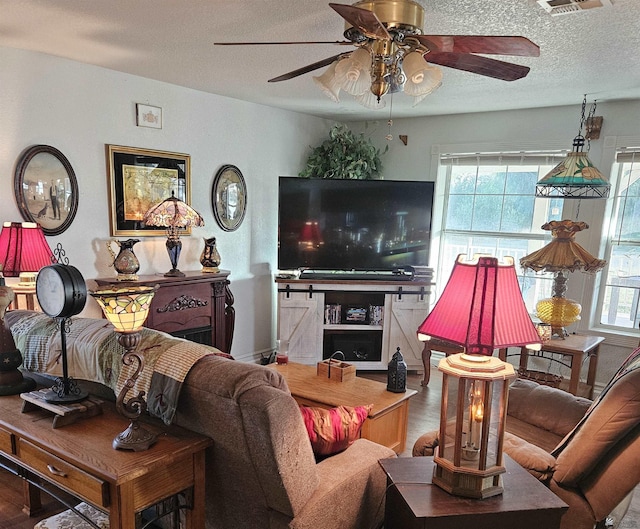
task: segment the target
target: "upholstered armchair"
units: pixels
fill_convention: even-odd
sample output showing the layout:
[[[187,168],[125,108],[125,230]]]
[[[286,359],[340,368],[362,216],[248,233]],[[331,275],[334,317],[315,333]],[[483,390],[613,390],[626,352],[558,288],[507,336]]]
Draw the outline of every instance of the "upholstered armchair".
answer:
[[[518,379],[510,387],[504,451],[534,475],[570,506],[562,519],[562,529],[591,529],[604,526],[607,517],[615,528],[626,512],[634,489],[640,481],[640,348],[627,359],[597,399],[592,402],[557,389]],[[437,431],[424,434],[415,442],[413,456],[431,455],[438,442]]]

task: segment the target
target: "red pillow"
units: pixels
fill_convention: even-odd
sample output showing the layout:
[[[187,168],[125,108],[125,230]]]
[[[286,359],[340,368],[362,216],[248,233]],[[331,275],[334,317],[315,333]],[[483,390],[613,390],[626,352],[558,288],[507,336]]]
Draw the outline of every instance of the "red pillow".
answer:
[[[371,405],[354,407],[344,406],[328,409],[313,407],[300,406],[303,419],[312,444],[313,451],[316,456],[328,456],[344,450],[360,437],[360,432],[363,424],[373,406]]]

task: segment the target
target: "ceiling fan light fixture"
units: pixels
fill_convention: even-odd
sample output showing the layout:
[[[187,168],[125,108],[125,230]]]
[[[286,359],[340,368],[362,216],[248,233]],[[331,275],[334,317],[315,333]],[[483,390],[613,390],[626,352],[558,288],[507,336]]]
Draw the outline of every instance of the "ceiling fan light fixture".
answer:
[[[334,102],[339,103],[339,94],[341,87],[338,79],[336,75],[336,67],[339,61],[334,61],[324,73],[319,76],[313,76],[313,80],[321,89],[326,96]]]
[[[371,61],[370,53],[365,49],[359,48],[348,57],[340,60],[336,66],[336,76],[341,88],[348,93],[355,96],[360,95],[367,91],[371,84],[371,77],[370,73]]]
[[[385,108],[387,102],[383,99],[378,99],[371,91],[367,90],[363,95],[355,96],[355,100],[360,104],[366,108],[373,110],[377,110]]]
[[[403,68],[406,79],[404,86],[404,91],[408,96],[421,97],[419,102],[441,85],[443,76],[442,71],[438,68],[429,64],[420,52],[411,52],[403,59]]]

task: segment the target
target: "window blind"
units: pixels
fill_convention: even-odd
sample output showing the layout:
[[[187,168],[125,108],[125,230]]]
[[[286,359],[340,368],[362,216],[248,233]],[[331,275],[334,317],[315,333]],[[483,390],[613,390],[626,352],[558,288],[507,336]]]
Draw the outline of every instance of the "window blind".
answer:
[[[568,151],[564,150],[563,151],[545,152],[516,152],[494,153],[472,153],[442,154],[440,157],[440,164],[444,166],[488,166],[519,165],[556,165],[565,158]]]

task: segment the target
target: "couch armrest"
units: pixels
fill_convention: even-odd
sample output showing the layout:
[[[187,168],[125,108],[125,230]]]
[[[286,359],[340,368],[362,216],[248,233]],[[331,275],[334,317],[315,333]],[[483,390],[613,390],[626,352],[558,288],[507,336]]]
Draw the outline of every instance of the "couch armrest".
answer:
[[[541,481],[547,481],[552,477],[556,467],[556,459],[547,452],[535,445],[507,432],[506,431],[504,439],[504,452],[517,462],[524,468]]]
[[[377,528],[381,526],[384,518],[384,501],[386,486],[386,475],[379,464],[379,460],[397,456],[394,451],[365,439],[358,439],[347,450],[323,460],[317,466],[320,483],[309,500],[290,523],[290,529],[339,527],[343,529]]]

